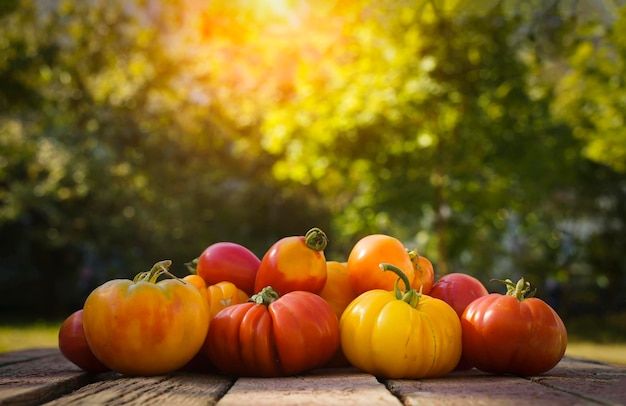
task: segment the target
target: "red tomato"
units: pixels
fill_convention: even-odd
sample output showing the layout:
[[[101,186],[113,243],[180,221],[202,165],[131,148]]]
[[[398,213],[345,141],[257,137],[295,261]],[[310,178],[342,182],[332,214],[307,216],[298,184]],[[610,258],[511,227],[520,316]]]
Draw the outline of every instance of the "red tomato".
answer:
[[[432,287],[430,292],[430,296],[443,300],[451,306],[456,312],[460,319],[466,307],[477,298],[485,296],[489,293],[483,284],[477,279],[472,276],[461,273],[451,273],[441,277]],[[472,365],[463,354],[456,369],[461,370],[471,369]]]
[[[482,371],[502,374],[507,373],[528,376],[536,375],[552,369],[563,357],[567,344],[567,332],[564,324],[558,315],[548,304],[537,298],[525,298],[531,285],[522,279],[516,284],[507,279],[507,294],[494,293],[478,298],[469,304],[461,317],[463,349],[468,361]]]
[[[282,295],[294,291],[306,291],[314,293],[318,293],[323,289],[327,279],[326,259],[324,253],[328,240],[324,232],[316,227],[307,232],[305,236],[292,236],[283,238],[276,242],[266,253],[262,259],[256,277],[254,288],[255,292],[259,292],[269,285]]]
[[[434,282],[434,269],[430,260],[425,257],[420,255],[415,251],[410,251],[409,254],[414,265],[415,275],[412,283],[414,288],[424,294],[429,295]]]
[[[81,309],[71,314],[62,324],[59,331],[58,339],[58,343],[60,351],[68,360],[80,368],[88,372],[95,373],[99,373],[111,370],[97,359],[89,347],[85,335],[83,327],[83,310]]]
[[[252,298],[253,302],[232,305],[219,312],[211,322],[204,349],[215,366],[225,374],[235,376],[286,376],[300,373],[326,364],[339,348],[339,330],[337,318],[329,304],[316,294],[304,291],[294,291],[279,297],[277,292],[268,286]]]
[[[247,248],[239,244],[231,242],[218,242],[207,247],[198,258],[188,265],[192,271],[202,277],[205,281],[207,286],[213,285],[223,281],[227,281],[233,283],[240,289],[250,295],[255,294],[254,285],[256,274],[260,264],[260,259]]]
[[[440,299],[446,302],[453,308],[460,318],[466,308],[471,302],[480,297],[485,296],[489,293],[483,284],[479,280],[472,276],[461,273],[451,273],[441,277],[433,286],[429,295]]]
[[[391,236],[380,234],[371,234],[358,241],[351,250],[347,263],[348,275],[352,288],[357,295],[373,289],[393,290],[398,277],[390,272],[382,272],[379,266],[382,263],[390,263],[401,269],[409,281],[413,281],[415,277],[414,265],[407,250],[399,240]],[[401,289],[407,290],[412,287],[405,287],[401,281]]]

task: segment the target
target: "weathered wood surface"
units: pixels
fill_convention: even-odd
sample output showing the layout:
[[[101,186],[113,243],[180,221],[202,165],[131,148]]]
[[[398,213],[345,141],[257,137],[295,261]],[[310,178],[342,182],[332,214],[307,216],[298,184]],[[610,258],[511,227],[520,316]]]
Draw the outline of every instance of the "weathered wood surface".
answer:
[[[320,369],[302,375],[277,378],[232,378],[210,374],[179,373],[163,376],[144,378],[128,377],[112,372],[96,375],[85,373],[63,358],[57,349],[34,349],[0,354],[0,405],[163,405],[289,405],[549,405],[626,405],[626,366],[566,358],[549,372],[535,377],[499,376],[475,370],[454,372],[442,378],[417,380],[380,379],[352,368]]]

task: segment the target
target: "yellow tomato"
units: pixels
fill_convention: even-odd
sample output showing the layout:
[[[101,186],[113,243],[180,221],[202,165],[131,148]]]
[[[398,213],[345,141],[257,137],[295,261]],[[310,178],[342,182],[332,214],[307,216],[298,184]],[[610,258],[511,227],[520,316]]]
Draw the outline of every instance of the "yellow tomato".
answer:
[[[96,357],[109,368],[123,374],[138,376],[160,375],[172,372],[182,367],[192,359],[203,344],[209,327],[209,311],[206,299],[195,286],[180,279],[167,279],[157,282],[158,277],[167,271],[171,261],[164,261],[156,264],[151,271],[140,274],[134,280],[120,279],[111,280],[96,288],[88,297],[85,303],[83,313],[83,325],[86,338],[90,348]]]
[[[456,366],[461,356],[462,342],[460,321],[455,311],[444,301],[418,293],[413,289],[401,293],[397,284],[394,292],[380,289],[371,290],[360,295],[346,308],[340,320],[341,347],[345,356],[352,365],[364,371],[380,377],[414,379],[442,376],[452,371]],[[397,271],[405,286],[409,285],[405,275],[396,267],[391,268],[387,264],[386,269]]]

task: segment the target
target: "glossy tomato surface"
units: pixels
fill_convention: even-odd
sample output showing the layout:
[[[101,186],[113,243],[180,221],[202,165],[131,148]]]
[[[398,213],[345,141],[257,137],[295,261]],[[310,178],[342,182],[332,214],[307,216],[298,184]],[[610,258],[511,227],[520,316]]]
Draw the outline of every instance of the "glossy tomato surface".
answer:
[[[85,335],[83,327],[83,309],[76,311],[66,318],[59,329],[58,340],[59,349],[66,359],[85,371],[93,373],[97,373],[109,371],[110,369],[97,359],[89,347]]]
[[[404,379],[416,379],[442,376],[452,371],[459,362],[462,349],[461,328],[458,316],[449,305],[438,299],[423,294],[415,307],[398,298],[394,292],[376,289],[365,292],[357,297],[345,310],[340,321],[341,346],[345,356],[352,365],[364,371],[380,377]]]
[[[390,272],[383,272],[380,268],[380,263],[390,263],[401,269],[405,274],[409,281],[413,281],[415,277],[414,265],[404,245],[394,237],[382,234],[373,234],[364,237],[357,242],[350,252],[347,263],[348,275],[352,288],[357,295],[373,289],[393,290],[397,276]],[[401,288],[410,288],[401,283]]]
[[[431,290],[435,279],[434,267],[429,259],[414,252],[409,255],[413,255],[412,260],[414,264],[415,275],[412,284],[415,289],[422,292],[423,294],[430,295]]]
[[[233,376],[258,376],[263,377],[292,375],[325,365],[336,352],[339,346],[339,333],[337,317],[327,302],[316,294],[303,291],[294,291],[280,297],[276,296],[270,303],[262,304],[251,302],[230,306],[219,312],[212,320],[204,349],[213,363],[222,373]]]
[[[485,296],[489,293],[483,284],[476,278],[470,275],[461,273],[451,273],[441,277],[433,286],[430,292],[430,296],[438,298],[446,302],[453,308],[460,318],[468,305],[476,299],[480,297]]]
[[[155,283],[142,280],[137,282],[124,279],[116,279],[105,283],[94,290],[88,297],[84,305],[83,322],[86,338],[92,351],[101,362],[113,370],[123,374],[138,376],[145,376],[165,374],[179,369],[191,360],[201,347],[205,339],[209,324],[209,316],[207,300],[194,285],[179,279],[166,279]]]
[[[306,291],[318,294],[324,287],[327,277],[327,268],[324,250],[328,241],[325,234],[317,228],[313,228],[304,236],[296,236],[284,237],[273,244],[263,257],[256,276],[255,285],[255,292],[260,292],[264,287],[271,286],[281,295],[294,291]]]
[[[537,298],[525,298],[521,300],[513,296],[493,293],[477,299],[468,305],[461,318],[464,355],[471,364],[483,371],[495,373],[507,373],[528,376],[536,375],[550,370],[563,358],[567,344],[567,334],[565,326],[556,312],[542,300]]]
[[[224,281],[232,282],[240,289],[250,295],[254,294],[254,285],[256,276],[260,263],[260,259],[251,251],[247,248],[239,244],[231,242],[218,242],[207,247],[197,260],[196,269],[197,274],[203,278],[208,286]]]

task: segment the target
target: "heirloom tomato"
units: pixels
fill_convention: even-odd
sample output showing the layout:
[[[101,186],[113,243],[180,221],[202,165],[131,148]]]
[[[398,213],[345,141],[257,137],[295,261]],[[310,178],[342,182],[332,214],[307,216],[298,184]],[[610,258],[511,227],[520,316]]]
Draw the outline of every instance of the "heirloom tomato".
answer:
[[[442,376],[452,371],[459,361],[462,350],[460,320],[451,307],[443,301],[420,293],[413,289],[400,290],[398,282],[392,291],[377,289],[368,291],[358,296],[345,310],[340,320],[340,333],[342,350],[350,363],[363,371],[385,378],[416,379]],[[402,270],[390,264],[381,264],[381,269],[393,271],[408,287],[409,282]]]
[[[234,304],[244,303],[248,301],[249,297],[244,291],[240,289],[233,283],[226,281],[220,282],[213,285],[207,286],[203,279],[197,275],[188,275],[183,278],[186,281],[191,283],[196,286],[207,300],[207,303],[209,307],[209,319],[212,319],[218,312],[224,308]]]
[[[230,306],[219,312],[211,322],[204,349],[215,366],[224,374],[235,376],[256,376],[265,377],[294,375],[321,366],[328,362],[339,347],[339,332],[337,318],[329,304],[316,294],[304,291],[293,291],[281,296],[269,286],[252,297],[250,302]]]
[[[126,375],[143,376],[165,374],[180,368],[190,361],[202,346],[207,334],[209,319],[207,300],[194,285],[178,278],[156,281],[162,275],[170,275],[168,269],[172,261],[160,261],[150,271],[138,274],[134,280],[118,279],[108,281],[91,292],[84,305],[83,322],[86,339],[95,356],[110,369]]]
[[[208,286],[224,281],[232,282],[249,295],[255,294],[254,285],[257,271],[260,264],[260,259],[252,252],[247,248],[239,244],[231,242],[218,242],[207,247],[198,258],[187,264],[191,272],[195,273],[202,277]]]
[[[58,342],[59,350],[65,358],[80,368],[88,372],[97,373],[111,370],[100,362],[95,356],[89,347],[85,335],[83,327],[83,310],[81,309],[73,313],[65,319],[60,328],[58,336]]]
[[[430,260],[425,257],[420,255],[415,251],[409,251],[409,255],[413,263],[415,274],[412,284],[412,286],[418,290],[423,294],[429,295],[433,285],[435,277],[433,265]]]
[[[326,261],[324,253],[328,240],[324,232],[318,228],[312,228],[303,236],[295,236],[285,237],[273,244],[263,257],[256,276],[255,285],[255,293],[267,286],[271,286],[281,295],[294,291],[307,291],[318,294],[323,288],[326,282],[327,276]]]
[[[546,303],[539,298],[527,297],[531,285],[522,278],[516,284],[509,280],[503,281],[507,286],[507,294],[493,293],[476,299],[467,306],[461,318],[464,354],[471,364],[482,371],[502,374],[507,373],[528,376],[536,375],[550,370],[563,358],[567,344],[567,332],[564,324],[556,312]]]
[[[379,263],[390,263],[401,269],[409,281],[413,281],[415,277],[415,268],[409,253],[399,240],[391,236],[380,234],[373,234],[364,237],[355,244],[351,251],[347,262],[348,276],[351,286],[357,295],[373,289],[393,290],[397,279],[392,272],[380,272]],[[413,286],[409,285],[402,287],[408,290]]]
[[[489,293],[483,284],[476,278],[467,274],[459,273],[451,273],[441,277],[433,286],[429,294],[431,296],[442,300],[449,304],[455,311],[460,319],[466,307],[477,298],[485,296]],[[469,369],[472,367],[464,355],[463,355],[456,369],[460,370]]]
[[[357,296],[352,289],[348,278],[347,265],[345,262],[329,261],[327,263],[327,280],[325,285],[319,295],[327,301],[339,319],[344,310],[353,299]]]

